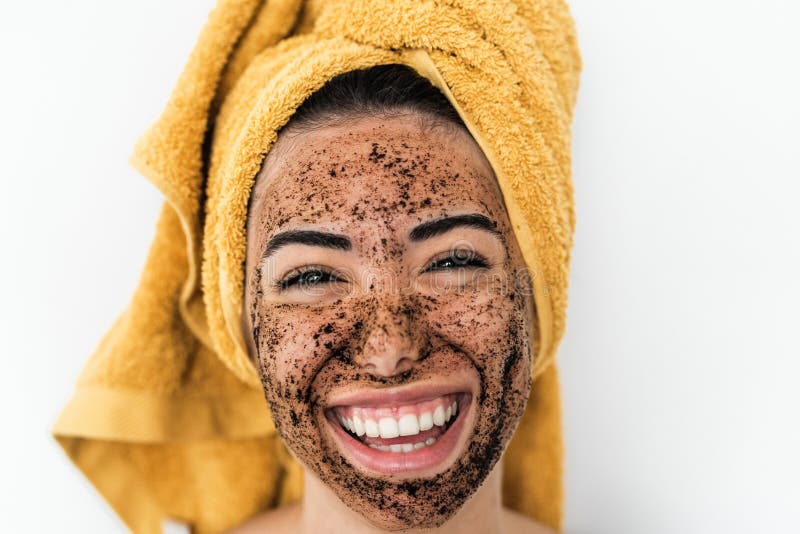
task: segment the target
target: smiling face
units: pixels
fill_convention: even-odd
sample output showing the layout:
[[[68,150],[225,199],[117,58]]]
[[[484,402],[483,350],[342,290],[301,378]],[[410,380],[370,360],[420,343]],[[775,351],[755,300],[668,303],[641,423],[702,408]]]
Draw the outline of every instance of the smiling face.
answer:
[[[492,171],[479,147],[465,131],[449,125],[426,125],[412,112],[390,117],[363,117],[297,133],[285,130],[267,157],[253,191],[247,230],[247,255],[243,326],[276,426],[291,451],[347,504],[374,524],[389,529],[439,526],[452,516],[486,479],[504,450],[524,410],[529,395],[533,309],[529,278]]]

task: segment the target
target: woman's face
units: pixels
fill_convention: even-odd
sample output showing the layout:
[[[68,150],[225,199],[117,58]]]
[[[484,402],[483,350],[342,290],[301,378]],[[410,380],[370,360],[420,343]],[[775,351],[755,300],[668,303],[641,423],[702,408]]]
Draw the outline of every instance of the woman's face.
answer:
[[[439,526],[452,516],[485,480],[503,452],[523,412],[529,394],[533,308],[529,278],[489,163],[468,133],[449,125],[424,125],[417,114],[390,117],[362,117],[295,134],[284,132],[268,155],[253,192],[248,223],[244,321],[247,337],[277,429],[295,456],[333,490],[343,502],[378,526],[391,529]]]

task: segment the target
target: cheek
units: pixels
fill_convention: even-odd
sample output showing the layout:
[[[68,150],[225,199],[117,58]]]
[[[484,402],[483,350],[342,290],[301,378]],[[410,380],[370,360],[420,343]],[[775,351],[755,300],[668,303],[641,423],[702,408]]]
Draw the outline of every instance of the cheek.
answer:
[[[474,293],[448,295],[430,299],[429,308],[429,320],[441,336],[459,346],[465,353],[473,356],[480,367],[491,366],[497,358],[502,358],[510,349],[512,345],[527,346],[528,338],[527,324],[524,309],[517,294],[497,289],[479,291]]]
[[[350,306],[337,303],[331,306],[311,308],[286,305],[264,305],[258,311],[258,335],[257,350],[260,368],[265,387],[272,388],[279,398],[308,399],[314,378],[329,359],[336,356],[340,349],[353,335],[353,325],[359,322]]]
[[[274,373],[281,382],[298,373],[307,363],[311,363],[316,353],[314,343],[314,334],[321,326],[318,321],[308,321],[297,317],[298,314],[277,310],[266,311],[264,315],[271,318],[264,321],[266,327],[264,339],[266,345],[262,342],[259,353],[261,358],[272,367]]]

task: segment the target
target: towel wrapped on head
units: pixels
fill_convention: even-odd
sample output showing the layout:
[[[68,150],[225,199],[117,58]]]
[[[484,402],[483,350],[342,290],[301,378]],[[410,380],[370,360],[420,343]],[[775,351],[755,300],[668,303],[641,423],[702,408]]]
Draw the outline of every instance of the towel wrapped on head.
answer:
[[[493,166],[522,254],[533,277],[536,312],[532,396],[505,457],[504,504],[559,530],[562,511],[562,446],[559,391],[554,355],[564,330],[569,257],[574,226],[570,162],[570,127],[581,65],[573,22],[564,0],[307,0],[221,0],[212,11],[163,114],[138,142],[131,161],[166,197],[143,274],[131,302],[102,341],[82,373],[74,395],[54,425],[55,438],[135,533],[157,533],[164,517],[188,522],[200,534],[222,532],[262,510],[298,499],[302,493],[302,471],[284,447],[271,420],[256,369],[247,354],[241,330],[246,217],[250,191],[266,153],[301,102],[337,74],[383,64],[406,64],[438,86],[451,102]]]

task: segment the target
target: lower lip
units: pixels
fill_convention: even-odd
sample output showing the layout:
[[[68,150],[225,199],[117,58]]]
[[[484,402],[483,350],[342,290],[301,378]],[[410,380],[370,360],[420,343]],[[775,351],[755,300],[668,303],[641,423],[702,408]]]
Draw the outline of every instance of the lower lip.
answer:
[[[421,475],[427,472],[431,473],[450,459],[458,445],[467,419],[470,415],[468,410],[471,406],[471,395],[461,395],[458,401],[458,413],[456,419],[440,437],[432,445],[406,453],[400,452],[387,452],[372,448],[349,435],[331,415],[327,413],[326,420],[333,429],[333,433],[340,446],[348,453],[350,457],[370,471],[383,474],[398,475]],[[413,443],[414,436],[408,436],[408,442]]]

